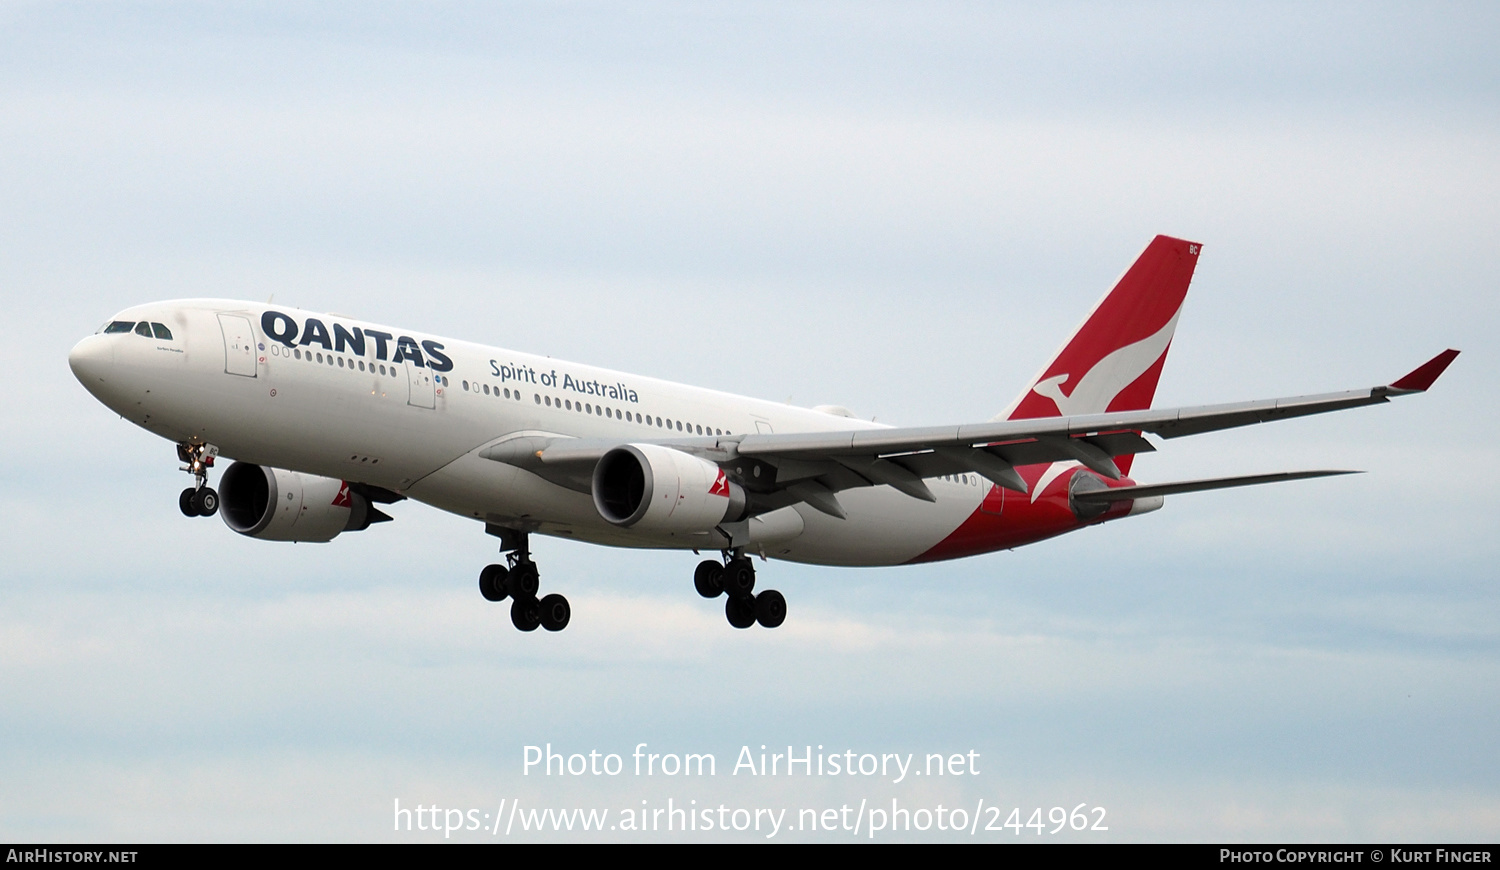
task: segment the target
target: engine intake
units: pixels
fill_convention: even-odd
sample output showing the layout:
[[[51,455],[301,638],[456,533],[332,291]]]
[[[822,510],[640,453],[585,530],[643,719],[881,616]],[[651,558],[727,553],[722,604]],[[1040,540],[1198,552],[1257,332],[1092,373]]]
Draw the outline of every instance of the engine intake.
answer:
[[[747,498],[743,489],[729,479],[719,466],[681,451],[653,444],[627,444],[610,450],[597,463],[593,474],[592,491],[595,506],[601,516],[615,525],[647,531],[675,533],[701,533],[710,531],[723,522],[740,520],[746,516]]]
[[[220,484],[221,514],[226,524],[235,532],[264,540],[303,542],[328,542],[343,531],[359,531],[383,517],[363,495],[353,491],[345,481],[236,461],[224,472]]]

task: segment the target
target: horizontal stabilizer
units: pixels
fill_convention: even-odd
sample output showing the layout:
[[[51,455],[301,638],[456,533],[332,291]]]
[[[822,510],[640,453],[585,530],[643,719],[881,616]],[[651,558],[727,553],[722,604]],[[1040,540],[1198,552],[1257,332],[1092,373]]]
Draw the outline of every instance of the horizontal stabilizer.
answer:
[[[1312,471],[1288,472],[1246,476],[1120,487],[1116,488],[1074,492],[1071,497],[1078,502],[1106,503],[1200,491],[1357,473],[1363,472],[1346,470],[1314,470]]]

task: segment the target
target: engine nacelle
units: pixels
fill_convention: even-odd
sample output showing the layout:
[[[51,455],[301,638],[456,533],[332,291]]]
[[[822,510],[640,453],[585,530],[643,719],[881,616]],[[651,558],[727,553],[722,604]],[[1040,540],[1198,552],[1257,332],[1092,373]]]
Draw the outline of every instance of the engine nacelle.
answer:
[[[731,481],[719,466],[681,451],[653,444],[626,444],[611,450],[598,461],[593,474],[592,491],[596,509],[603,518],[616,525],[650,532],[699,533],[710,531],[723,522],[744,519],[748,500],[743,489]]]
[[[1128,500],[1109,502],[1078,499],[1078,494],[1108,490],[1108,486],[1097,475],[1080,469],[1074,472],[1068,487],[1070,509],[1079,520],[1086,521],[1104,516],[1107,520],[1150,512],[1162,508],[1164,501],[1162,496],[1145,496]]]
[[[236,461],[225,471],[220,482],[220,512],[227,526],[238,533],[265,540],[304,542],[328,542],[343,531],[358,531],[369,527],[373,517],[371,504],[344,481]]]

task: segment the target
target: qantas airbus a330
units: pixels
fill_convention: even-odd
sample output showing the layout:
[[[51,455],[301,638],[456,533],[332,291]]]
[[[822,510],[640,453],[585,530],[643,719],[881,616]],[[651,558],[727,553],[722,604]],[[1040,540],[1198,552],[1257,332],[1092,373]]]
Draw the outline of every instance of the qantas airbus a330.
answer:
[[[704,597],[726,596],[725,615],[735,627],[779,626],[787,614],[785,598],[773,589],[756,592],[752,555],[827,565],[890,565],[957,558],[1028,544],[1080,528],[1158,509],[1169,494],[1344,473],[1308,471],[1140,485],[1128,477],[1134,455],[1155,449],[1142,434],[1171,438],[1388,401],[1393,396],[1425,391],[1458,354],[1448,349],[1390,385],[1323,395],[1160,410],[1149,409],[1201,246],[1159,235],[1012,405],[987,423],[898,429],[856,419],[841,407],[797,408],[502,349],[283,307],[214,299],[163,302],[126,309],[72,349],[69,366],[86,389],[119,415],[171,441],[195,484],[181,492],[180,507],[189,517],[220,514],[233,531],[265,540],[319,542],[390,519],[376,506],[410,498],[482,522],[508,556],[480,571],[479,590],[489,601],[511,600],[511,621],[522,631],[565,628],[571,610],[561,594],[538,596],[539,576],[527,542],[533,532],[609,545],[722,552],[697,566],[694,585]],[[234,458],[214,491],[207,476],[219,456]]]

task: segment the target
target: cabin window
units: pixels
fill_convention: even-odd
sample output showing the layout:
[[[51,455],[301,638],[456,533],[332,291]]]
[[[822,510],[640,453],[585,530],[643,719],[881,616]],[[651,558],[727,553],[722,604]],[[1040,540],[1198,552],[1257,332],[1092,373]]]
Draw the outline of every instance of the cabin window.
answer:
[[[169,329],[163,323],[152,322],[151,327],[153,331],[155,338],[162,340],[171,341],[173,337]]]
[[[149,323],[144,321],[137,324],[134,330],[136,334],[149,338],[152,337],[151,328]]]
[[[106,326],[103,330],[105,334],[111,334],[126,333],[131,331],[135,324],[133,321],[113,321]]]

